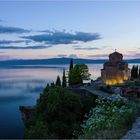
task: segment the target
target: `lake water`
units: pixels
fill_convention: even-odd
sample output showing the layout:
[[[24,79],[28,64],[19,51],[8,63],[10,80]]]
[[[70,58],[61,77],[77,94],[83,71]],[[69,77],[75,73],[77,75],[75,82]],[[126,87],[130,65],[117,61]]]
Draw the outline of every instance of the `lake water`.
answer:
[[[35,105],[36,101],[43,89],[46,85],[48,83],[55,81],[57,76],[58,75],[62,76],[63,70],[63,68],[68,69],[68,65],[57,65],[53,66],[40,66],[37,68],[33,66],[21,68],[1,68],[0,71],[0,138],[23,138],[24,131],[24,127],[23,123],[21,119],[21,115],[19,110],[19,106],[22,105]],[[91,79],[95,79],[100,76],[100,69],[102,68],[102,64],[89,64],[89,70],[91,74]],[[132,65],[131,63],[130,68]]]

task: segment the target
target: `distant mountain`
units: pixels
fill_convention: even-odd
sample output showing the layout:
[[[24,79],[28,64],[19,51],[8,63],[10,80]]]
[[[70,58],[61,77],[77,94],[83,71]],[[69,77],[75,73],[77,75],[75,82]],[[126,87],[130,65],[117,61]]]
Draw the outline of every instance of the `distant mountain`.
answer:
[[[129,63],[140,63],[140,58],[136,59],[133,59],[125,60]]]
[[[38,59],[30,60],[32,59],[28,60],[10,60],[0,61],[0,67],[7,66],[22,65],[58,65],[69,64],[70,60],[70,58],[53,58],[49,59]],[[101,64],[107,61],[108,60],[102,59],[102,60],[100,59],[96,60],[86,59],[82,59],[78,58],[80,59],[73,59],[75,64],[76,62],[77,64],[81,63],[92,64],[92,63],[95,64],[93,63],[97,64]],[[125,60],[129,63],[140,63],[140,59],[131,59],[129,60]]]
[[[38,59],[30,60],[32,59],[28,60],[10,60],[0,61],[0,66],[13,65],[51,65],[58,64],[56,65],[62,64],[60,65],[64,64],[68,64],[70,63],[70,59],[72,58],[52,58],[50,59]],[[79,63],[77,64],[82,63],[103,63],[107,60],[98,60],[82,59],[73,59],[74,61],[74,63]]]

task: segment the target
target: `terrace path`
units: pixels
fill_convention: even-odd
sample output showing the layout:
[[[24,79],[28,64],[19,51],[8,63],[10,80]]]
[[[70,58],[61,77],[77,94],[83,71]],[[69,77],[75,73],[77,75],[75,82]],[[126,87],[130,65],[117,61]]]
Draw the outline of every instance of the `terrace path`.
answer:
[[[109,93],[98,90],[97,90],[90,86],[84,87],[83,86],[78,89],[83,89],[93,94],[104,97],[111,97],[111,93],[110,95]]]
[[[121,140],[132,139],[136,139],[134,140],[139,139],[140,139],[140,118],[139,116],[133,124],[132,129],[127,132],[125,136],[123,136]]]

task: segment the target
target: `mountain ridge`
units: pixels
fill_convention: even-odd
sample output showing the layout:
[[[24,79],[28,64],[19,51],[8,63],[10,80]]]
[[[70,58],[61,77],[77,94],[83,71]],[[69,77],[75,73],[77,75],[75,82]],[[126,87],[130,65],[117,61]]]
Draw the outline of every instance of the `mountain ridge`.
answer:
[[[69,64],[71,58],[52,58],[48,59],[26,59],[28,60],[22,59],[6,60],[4,60],[0,61],[0,66],[13,65],[53,65],[57,64],[55,65]],[[75,58],[77,59],[73,59],[74,63],[81,64],[79,63],[94,64],[101,64],[109,60],[105,59],[89,59]],[[140,63],[140,58],[136,59],[128,59],[123,61],[127,61],[129,63]]]

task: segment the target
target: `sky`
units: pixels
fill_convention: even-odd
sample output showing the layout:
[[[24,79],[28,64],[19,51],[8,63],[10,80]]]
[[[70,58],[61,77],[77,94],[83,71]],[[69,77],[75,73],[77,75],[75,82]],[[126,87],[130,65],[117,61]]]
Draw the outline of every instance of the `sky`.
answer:
[[[10,0],[12,1],[0,1],[0,60],[15,59],[42,59],[58,57],[86,58],[87,59],[108,59],[108,55],[116,50],[124,55],[124,59],[129,59],[140,58],[140,1],[73,1],[16,1]]]

